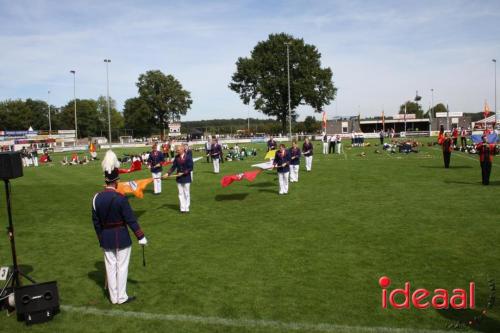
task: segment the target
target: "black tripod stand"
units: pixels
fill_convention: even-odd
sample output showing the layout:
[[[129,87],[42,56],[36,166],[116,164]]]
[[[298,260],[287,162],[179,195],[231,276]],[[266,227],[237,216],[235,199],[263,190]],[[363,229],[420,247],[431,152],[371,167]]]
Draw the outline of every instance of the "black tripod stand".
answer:
[[[0,300],[8,296],[6,294],[7,290],[13,291],[17,287],[21,287],[21,282],[20,277],[23,277],[33,283],[36,283],[32,278],[22,272],[19,267],[17,261],[14,233],[14,228],[12,220],[11,204],[10,195],[10,181],[7,179],[3,179],[5,184],[6,200],[7,207],[8,219],[9,224],[7,228],[9,238],[11,246],[12,258],[13,264],[12,269],[7,278],[4,286],[0,291]]]

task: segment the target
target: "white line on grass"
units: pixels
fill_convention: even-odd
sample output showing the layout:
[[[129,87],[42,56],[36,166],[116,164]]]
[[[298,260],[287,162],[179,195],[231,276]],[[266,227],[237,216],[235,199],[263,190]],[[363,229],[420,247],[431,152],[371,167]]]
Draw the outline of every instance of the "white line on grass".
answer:
[[[353,326],[324,323],[319,323],[315,324],[311,323],[286,322],[271,320],[239,319],[233,319],[209,316],[205,317],[201,316],[174,314],[167,314],[140,312],[117,310],[107,310],[90,307],[80,307],[69,305],[62,305],[61,309],[65,311],[88,315],[94,315],[114,317],[132,318],[136,318],[144,320],[169,321],[208,325],[213,325],[230,327],[234,327],[272,329],[313,332],[341,332],[382,333],[448,333],[454,331],[446,330],[432,330],[405,328],[377,327]]]

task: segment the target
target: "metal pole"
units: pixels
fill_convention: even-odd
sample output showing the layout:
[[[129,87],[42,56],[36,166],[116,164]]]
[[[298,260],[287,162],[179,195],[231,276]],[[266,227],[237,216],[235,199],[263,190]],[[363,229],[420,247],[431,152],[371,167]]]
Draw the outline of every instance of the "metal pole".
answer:
[[[289,49],[289,42],[286,42],[287,52],[287,66],[288,86],[288,108],[289,128],[289,135],[291,141],[292,139],[291,120],[292,120],[291,115],[291,99],[290,80],[290,76]]]
[[[74,78],[74,110],[75,128],[75,145],[76,145],[78,137],[78,133],[77,118],[77,111],[76,92],[76,72],[75,70],[71,70],[70,73],[72,73]]]
[[[50,90],[48,90],[48,97],[47,101],[48,105],[48,112],[49,128],[49,137],[50,137],[52,129],[51,126],[51,117],[50,100]]]
[[[500,122],[499,121],[498,111],[497,106],[497,94],[496,73],[496,59],[492,59],[492,60],[494,64],[494,95],[495,115],[496,123]]]
[[[111,61],[110,59],[105,59],[104,61],[106,64],[106,70],[107,90],[107,103],[108,123],[108,136],[110,148],[111,148],[112,137],[111,126],[110,104],[109,89],[109,73],[108,66]]]
[[[449,108],[448,103],[446,107],[447,111],[447,131],[449,131]]]

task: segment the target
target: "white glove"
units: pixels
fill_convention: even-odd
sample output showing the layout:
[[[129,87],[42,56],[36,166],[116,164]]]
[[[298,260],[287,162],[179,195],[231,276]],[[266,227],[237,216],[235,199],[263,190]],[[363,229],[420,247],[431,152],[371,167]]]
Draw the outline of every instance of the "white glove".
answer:
[[[143,245],[143,246],[147,245],[147,240],[145,236],[141,239],[139,240],[138,241],[139,245]]]

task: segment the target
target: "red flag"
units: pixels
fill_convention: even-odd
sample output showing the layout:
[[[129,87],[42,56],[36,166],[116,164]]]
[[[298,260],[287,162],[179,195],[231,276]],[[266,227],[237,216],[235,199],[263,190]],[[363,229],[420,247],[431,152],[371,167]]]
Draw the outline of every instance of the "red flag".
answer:
[[[126,173],[130,173],[132,172],[139,171],[142,169],[142,165],[141,161],[137,160],[135,161],[134,161],[129,169],[119,169],[119,173],[121,174]]]
[[[228,186],[235,181],[240,181],[243,179],[245,179],[251,182],[253,181],[262,170],[252,170],[254,171],[249,171],[238,174],[224,176],[221,180],[221,184],[223,188]]]
[[[326,129],[327,125],[327,121],[326,112],[323,112],[322,120],[323,124],[323,128]]]
[[[174,162],[170,161],[165,161],[161,163],[162,166],[166,166],[171,164]]]

